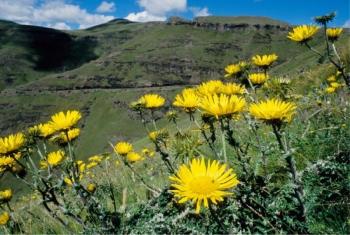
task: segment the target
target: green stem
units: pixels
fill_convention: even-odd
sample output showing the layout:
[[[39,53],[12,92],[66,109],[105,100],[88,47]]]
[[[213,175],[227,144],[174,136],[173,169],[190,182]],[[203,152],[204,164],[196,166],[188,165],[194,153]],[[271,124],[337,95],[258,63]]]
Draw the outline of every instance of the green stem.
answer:
[[[124,164],[134,173],[136,177],[138,177],[141,182],[145,185],[147,189],[154,193],[158,195],[160,192],[160,191],[152,187],[152,186],[145,182],[145,181],[142,176],[137,173],[130,165],[127,161],[124,161]]]
[[[158,130],[155,119],[154,115],[154,111],[152,109],[151,111],[152,123],[155,130]]]
[[[305,209],[303,198],[304,193],[303,190],[302,186],[297,174],[297,171],[294,159],[287,145],[282,143],[282,136],[280,132],[278,127],[274,124],[271,126],[273,127],[273,131],[279,144],[280,150],[284,153],[287,164],[290,172],[292,176],[292,181],[295,186],[294,190],[295,196],[299,203],[299,205],[302,211],[302,215],[305,219],[306,210]]]
[[[225,163],[227,163],[227,159],[226,146],[225,131],[224,124],[222,120],[223,119],[220,119],[221,133],[222,149]]]
[[[219,158],[219,155],[216,150],[213,142],[211,141],[210,140],[205,131],[199,124],[195,118],[194,121],[194,122],[196,125],[200,130],[202,135],[206,141],[208,145],[214,154],[215,154],[216,158]]]

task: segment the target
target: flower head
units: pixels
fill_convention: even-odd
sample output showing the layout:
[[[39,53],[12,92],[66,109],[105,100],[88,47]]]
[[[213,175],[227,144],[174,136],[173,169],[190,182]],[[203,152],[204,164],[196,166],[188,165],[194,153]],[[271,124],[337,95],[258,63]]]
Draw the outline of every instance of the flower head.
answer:
[[[93,193],[96,191],[96,184],[92,183],[90,183],[86,186],[88,187],[86,188],[88,192]]]
[[[129,152],[126,157],[127,157],[127,160],[132,163],[143,160],[144,158],[137,153],[135,152]]]
[[[160,140],[168,137],[168,132],[164,129],[160,129],[162,130],[151,131],[153,132],[148,133],[148,136],[151,141],[156,142]]]
[[[208,207],[209,199],[212,203],[217,204],[217,201],[223,201],[224,197],[233,194],[227,190],[238,185],[239,183],[235,174],[232,169],[227,169],[227,165],[218,163],[216,160],[212,161],[208,160],[206,165],[204,158],[199,159],[193,159],[189,165],[184,164],[179,167],[179,169],[175,175],[168,177],[172,182],[172,190],[170,190],[178,199],[179,197],[178,203],[183,203],[190,201],[196,203],[196,213],[199,213],[203,202],[204,207]]]
[[[49,123],[54,130],[57,131],[63,131],[68,130],[75,126],[77,123],[81,118],[81,113],[78,111],[74,110],[72,111],[68,110],[66,113],[62,112],[57,113],[52,116],[51,115],[51,120]]]
[[[259,119],[271,124],[280,124],[283,122],[290,122],[295,112],[296,107],[295,103],[282,101],[278,99],[269,99],[265,101],[262,101],[259,103],[252,104],[249,109],[251,115],[258,119]]]
[[[212,94],[217,93],[220,88],[223,84],[222,81],[218,80],[209,80],[211,81],[204,82],[200,84],[197,88],[198,95],[203,96],[209,95]]]
[[[199,97],[197,95],[195,90],[191,88],[186,88],[180,93],[182,94],[177,94],[173,103],[173,105],[177,107],[181,107],[186,112],[191,113],[195,111],[197,107],[199,101]]]
[[[10,219],[10,216],[8,212],[2,212],[4,213],[0,214],[0,225],[6,225]]]
[[[90,169],[95,167],[99,165],[101,163],[94,161],[90,162],[86,165],[86,168]]]
[[[60,134],[53,136],[50,140],[53,142],[60,144],[65,144],[74,140],[80,135],[80,129],[78,128],[74,128],[69,130],[68,130],[66,135],[66,132],[61,132]],[[68,134],[68,139],[67,137]]]
[[[326,93],[330,94],[335,92],[336,90],[336,88],[334,87],[327,87],[325,90]]]
[[[163,106],[165,102],[165,99],[161,96],[157,94],[145,94],[147,95],[143,95],[139,100],[139,103],[144,107],[150,109],[158,108]]]
[[[226,71],[225,77],[231,77],[241,72],[241,65],[239,64],[231,64],[225,67],[225,73]]]
[[[210,116],[214,116],[218,119],[220,117],[224,117],[231,116],[238,113],[242,111],[245,105],[245,100],[235,95],[233,95],[229,96],[224,94],[216,95],[218,94],[214,94],[212,95],[208,95],[204,97],[201,101],[200,106],[199,104],[200,109],[204,111],[204,113]]]
[[[55,132],[55,128],[54,130],[53,126],[48,123],[44,123],[46,124],[39,124],[37,127],[39,131],[39,136],[44,138],[48,138],[54,134]]]
[[[330,87],[332,87],[336,89],[342,86],[342,84],[338,82],[332,82],[328,85],[330,85]]]
[[[91,162],[96,162],[100,163],[103,159],[103,157],[99,155],[95,155],[90,157],[87,159]]]
[[[336,75],[332,75],[328,77],[327,80],[329,82],[336,82],[337,78],[336,79]]]
[[[15,152],[19,150],[25,143],[25,137],[23,133],[18,133],[16,134],[12,134],[6,137],[0,138],[0,154],[7,155]]]
[[[155,153],[155,152],[147,148],[143,148],[145,149],[142,149],[142,155],[148,157],[154,157]]]
[[[253,74],[249,74],[248,77],[252,84],[256,85],[260,85],[266,82],[269,77],[267,74],[263,73],[251,73]]]
[[[87,167],[85,163],[81,160],[79,160],[75,162],[75,164],[78,170],[80,176],[81,175],[85,172],[85,170]]]
[[[295,27],[292,30],[292,32],[289,32],[288,37],[290,39],[297,42],[302,43],[306,42],[312,39],[312,37],[316,34],[319,29],[317,26],[310,25],[303,25]]]
[[[243,85],[242,85],[235,83],[225,83],[227,84],[223,84],[219,89],[219,93],[225,94],[228,95],[241,95],[245,93],[246,91],[246,90]]]
[[[264,68],[267,68],[272,65],[272,63],[276,61],[278,57],[276,54],[272,54],[268,55],[256,55],[252,57],[252,61],[256,66]]]
[[[70,178],[68,177],[66,177],[62,180],[64,181],[66,185],[71,186],[69,187],[73,186],[74,181]]]
[[[11,189],[5,189],[7,190],[0,191],[0,202],[5,202],[5,203],[10,201],[12,199],[13,193]]]
[[[17,160],[21,157],[21,153],[16,153],[14,157],[10,156],[1,156],[0,159],[0,173],[5,171],[16,165],[16,160],[14,159],[18,159]]]
[[[40,161],[40,164],[42,168],[47,168],[48,166],[53,167],[55,167],[62,163],[63,159],[64,161],[65,153],[61,150],[57,150],[59,151],[49,153],[47,156],[47,159],[45,160]]]
[[[123,156],[127,154],[133,150],[133,146],[130,143],[126,142],[118,142],[115,146],[114,148],[116,153],[120,154],[118,155],[123,155]]]
[[[343,30],[342,28],[328,28],[326,31],[327,36],[330,41],[332,42],[336,41],[339,37]]]

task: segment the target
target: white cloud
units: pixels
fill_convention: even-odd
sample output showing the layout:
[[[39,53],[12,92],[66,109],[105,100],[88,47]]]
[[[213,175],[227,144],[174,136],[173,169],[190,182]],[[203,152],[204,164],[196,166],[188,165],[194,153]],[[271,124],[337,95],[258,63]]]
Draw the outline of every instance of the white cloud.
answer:
[[[141,11],[143,12],[134,13],[130,13],[128,16],[124,17],[128,20],[136,22],[141,22],[158,21],[165,21],[166,19],[166,17],[164,16],[159,16],[153,15],[149,13],[146,11]]]
[[[350,19],[346,21],[342,27],[346,28],[350,28]]]
[[[101,3],[96,10],[97,12],[102,13],[114,12],[116,8],[115,9],[115,4],[114,2],[110,2],[102,1]]]
[[[46,27],[58,29],[63,30],[71,30],[71,27],[65,23],[63,22],[58,22],[54,24],[50,24],[46,25]]]
[[[114,19],[114,17],[101,14],[92,14],[81,8],[77,5],[66,3],[65,0],[1,0],[0,5],[0,18],[22,23],[59,28],[63,28],[67,29],[71,25],[78,25],[79,28],[85,28],[100,24]]]
[[[143,22],[152,21],[162,21],[166,20],[166,15],[170,12],[178,12],[185,11],[187,7],[187,0],[138,0],[138,5],[145,10],[136,13],[134,12],[130,13],[129,15],[125,17],[127,19],[133,21]]]
[[[163,15],[168,12],[173,11],[182,11],[186,10],[187,4],[187,0],[139,0],[139,5],[145,9],[148,12],[154,15]]]
[[[190,11],[192,12],[195,17],[208,16],[212,15],[209,12],[209,11],[207,7],[202,8],[196,7],[190,7]]]

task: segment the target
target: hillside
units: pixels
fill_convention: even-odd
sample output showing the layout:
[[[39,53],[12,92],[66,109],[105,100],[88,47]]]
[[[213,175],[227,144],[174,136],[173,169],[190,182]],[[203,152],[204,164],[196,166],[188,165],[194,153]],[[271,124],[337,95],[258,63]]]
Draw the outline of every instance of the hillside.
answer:
[[[134,23],[124,20],[117,20],[85,30],[65,32],[39,27],[18,25],[10,22],[0,22],[0,30],[4,33],[0,35],[2,62],[0,74],[1,88],[31,83],[23,89],[58,89],[112,87],[126,87],[197,83],[201,80],[221,76],[223,66],[237,59],[245,59],[256,53],[275,51],[283,52],[278,63],[282,64],[290,59],[284,55],[294,56],[304,52],[296,45],[290,45],[285,39],[286,33],[289,29],[288,24],[267,18],[257,17],[200,17],[192,21],[178,20],[165,23]],[[40,82],[30,83],[42,77]]]
[[[317,65],[314,54],[285,39],[290,27],[286,23],[263,17],[200,17],[191,22],[175,17],[166,22],[136,23],[119,19],[84,30],[70,31],[60,31],[46,28],[20,25],[4,21],[0,21],[0,63],[0,89],[2,89],[0,104],[0,134],[2,135],[45,120],[54,112],[75,108],[84,111],[84,131],[105,138],[97,141],[83,133],[78,148],[83,155],[88,155],[105,150],[108,146],[107,142],[125,137],[133,139],[140,138],[139,125],[128,109],[128,103],[145,92],[167,90],[164,94],[170,98],[178,86],[196,84],[204,80],[222,78],[224,66],[237,60],[250,59],[252,55],[259,53],[277,53],[279,58],[271,73],[275,74],[294,75]],[[120,120],[128,120],[130,125],[122,126]],[[100,122],[100,118],[109,116],[108,121]],[[313,42],[317,48],[319,38]],[[344,36],[341,43],[348,39]],[[93,146],[88,151],[86,146]]]

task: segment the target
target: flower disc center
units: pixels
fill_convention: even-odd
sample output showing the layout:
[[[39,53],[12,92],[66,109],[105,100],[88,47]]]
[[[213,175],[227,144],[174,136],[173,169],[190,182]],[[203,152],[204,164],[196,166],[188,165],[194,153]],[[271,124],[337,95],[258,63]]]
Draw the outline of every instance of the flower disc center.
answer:
[[[206,195],[210,194],[213,192],[217,190],[218,186],[217,182],[211,177],[207,176],[201,176],[194,178],[190,183],[190,187],[193,193],[201,194]]]

